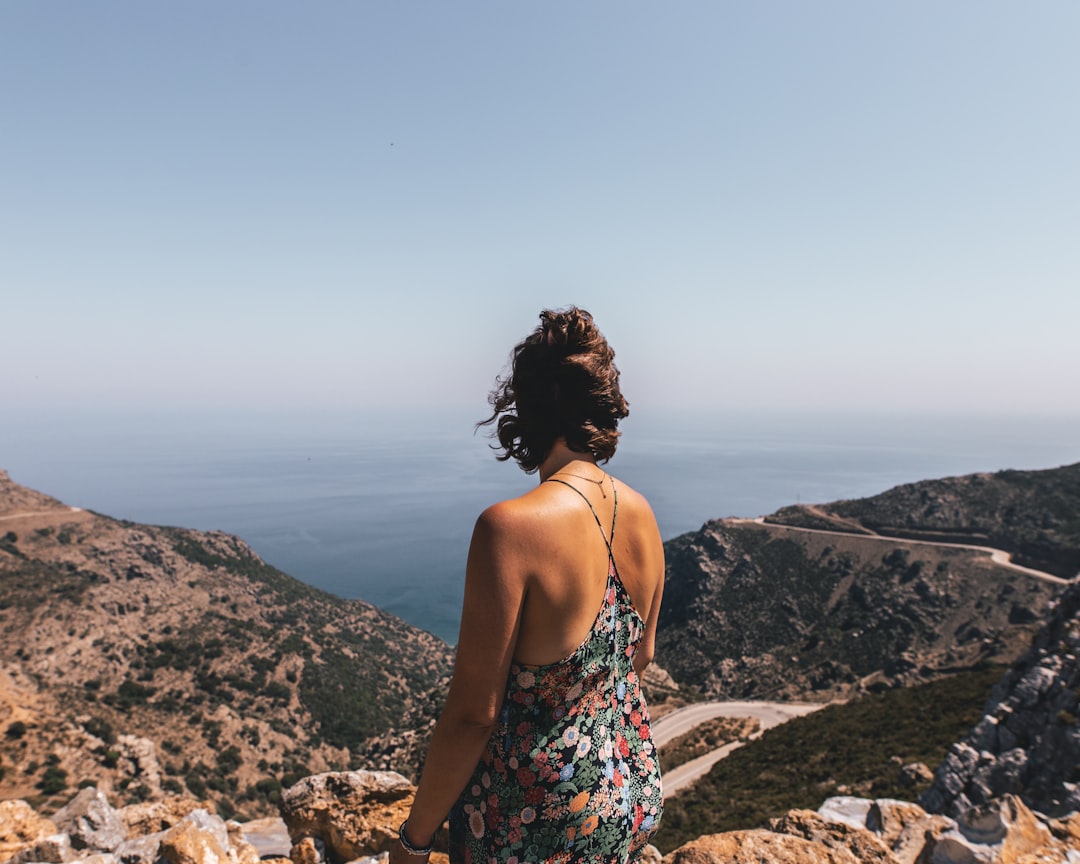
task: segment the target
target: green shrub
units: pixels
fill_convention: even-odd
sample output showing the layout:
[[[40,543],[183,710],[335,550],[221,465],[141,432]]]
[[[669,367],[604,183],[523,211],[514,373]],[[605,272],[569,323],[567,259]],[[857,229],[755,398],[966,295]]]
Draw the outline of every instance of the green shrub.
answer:
[[[84,730],[89,734],[101,739],[106,744],[112,744],[116,741],[115,733],[110,723],[107,719],[95,716],[91,716],[83,725]]]
[[[43,773],[42,778],[36,785],[41,792],[46,795],[53,795],[62,792],[67,786],[67,772],[56,765],[49,765]]]
[[[291,690],[287,686],[276,681],[270,681],[263,689],[263,695],[270,699],[284,703],[288,703],[291,697]]]
[[[282,785],[278,779],[274,778],[265,778],[258,781],[255,785],[254,790],[257,795],[268,802],[275,805],[279,804],[281,799]]]
[[[235,746],[230,746],[218,754],[217,760],[218,770],[220,774],[225,775],[233,773],[242,765],[243,761],[239,749]]]
[[[144,705],[146,700],[156,692],[155,688],[128,679],[121,683],[116,693],[106,696],[103,701],[119,710],[126,711],[137,705]]]
[[[137,802],[143,802],[149,800],[152,796],[151,790],[143,783],[134,786],[130,786],[127,790],[127,796],[130,801]]]

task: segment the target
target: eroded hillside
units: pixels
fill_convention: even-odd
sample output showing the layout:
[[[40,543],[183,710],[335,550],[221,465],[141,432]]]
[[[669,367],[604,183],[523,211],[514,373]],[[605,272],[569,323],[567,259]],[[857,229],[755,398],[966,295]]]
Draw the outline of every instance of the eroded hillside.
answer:
[[[347,766],[409,770],[421,754],[451,662],[450,648],[436,638],[364,602],[343,600],[305,585],[268,565],[240,540],[229,535],[133,524],[69,507],[18,485],[0,471],[0,741],[3,746],[0,797],[67,796],[77,784],[93,782],[122,799],[137,800],[177,791],[214,798],[222,811],[270,812],[282,783],[315,771]]]

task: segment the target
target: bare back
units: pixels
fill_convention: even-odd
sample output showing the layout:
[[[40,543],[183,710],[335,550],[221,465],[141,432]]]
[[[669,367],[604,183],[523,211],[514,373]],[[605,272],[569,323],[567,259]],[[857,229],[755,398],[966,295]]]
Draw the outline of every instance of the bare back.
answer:
[[[608,539],[615,528],[610,550],[618,574],[646,628],[634,664],[640,673],[652,658],[656,622],[662,591],[664,567],[663,548],[655,518],[645,498],[609,475],[600,486],[562,473],[554,483],[551,478],[520,498],[497,505],[511,511],[517,575],[524,581],[524,596],[513,656],[521,664],[543,665],[564,659],[576,650],[588,634],[603,603],[609,566]]]

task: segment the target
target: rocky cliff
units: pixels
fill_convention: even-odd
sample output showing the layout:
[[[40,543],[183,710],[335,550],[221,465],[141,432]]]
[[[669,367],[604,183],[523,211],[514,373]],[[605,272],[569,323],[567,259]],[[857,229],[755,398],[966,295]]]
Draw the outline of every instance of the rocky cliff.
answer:
[[[933,786],[923,795],[922,802],[929,810],[954,815],[1007,794],[1017,794],[1033,809],[1055,816],[1080,810],[1080,648],[1080,584],[1066,590],[1031,647],[996,686],[980,721],[964,740],[954,745],[936,774]]]
[[[281,787],[314,770],[352,766],[409,770],[420,757],[450,667],[451,651],[443,642],[364,602],[343,600],[305,585],[266,564],[238,538],[219,533],[140,525],[72,508],[16,484],[0,473],[0,797],[62,797],[82,783],[92,783],[128,802],[181,793],[213,799],[226,816],[238,808],[250,815],[274,810]]]

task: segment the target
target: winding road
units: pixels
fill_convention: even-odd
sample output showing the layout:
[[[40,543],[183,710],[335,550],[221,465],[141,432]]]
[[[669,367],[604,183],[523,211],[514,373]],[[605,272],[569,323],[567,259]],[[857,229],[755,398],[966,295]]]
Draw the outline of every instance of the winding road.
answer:
[[[756,738],[768,729],[825,707],[825,704],[754,701],[718,701],[693,704],[664,715],[652,724],[652,738],[660,747],[708,720],[720,717],[735,718],[752,718],[759,721],[761,727],[750,739]],[[694,782],[709,771],[714,764],[745,743],[737,740],[666,772],[663,778],[664,794],[669,797]]]
[[[1054,584],[1067,585],[1080,580],[1080,572],[1071,580],[1047,572],[1025,567],[1012,562],[1010,553],[1004,550],[981,545],[893,537],[876,533],[850,532],[792,526],[781,523],[766,521],[765,516],[752,519],[731,519],[726,521],[752,523],[778,529],[816,534],[883,541],[892,544],[918,545],[970,550],[987,553],[994,563],[1020,573]]]
[[[708,720],[718,717],[753,718],[760,722],[760,730],[751,738],[756,738],[767,729],[826,706],[819,703],[741,702],[733,701],[700,703],[683,708],[659,718],[652,726],[653,739],[660,747]],[[1036,579],[1057,585],[1067,585],[1080,580],[1080,573],[1072,580],[1013,563],[1009,551],[981,545],[891,537],[862,530],[849,532],[801,527],[766,521],[765,516],[751,519],[731,519],[723,521],[757,524],[780,530],[863,539],[913,546],[921,545],[970,550],[987,554],[995,564]],[[664,795],[673,795],[707,773],[715,763],[744,743],[736,741],[670,770],[664,774]]]

